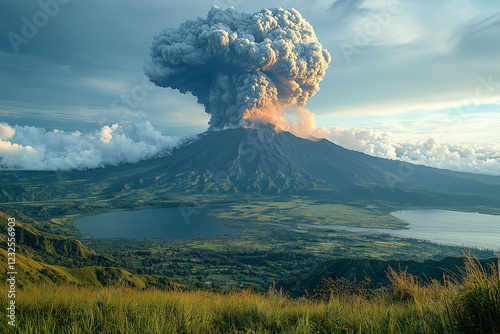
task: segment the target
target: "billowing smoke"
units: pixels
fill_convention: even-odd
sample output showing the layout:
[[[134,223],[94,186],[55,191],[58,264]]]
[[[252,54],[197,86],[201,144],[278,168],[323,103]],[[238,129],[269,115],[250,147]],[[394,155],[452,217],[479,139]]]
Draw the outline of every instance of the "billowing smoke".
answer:
[[[136,119],[132,123],[105,125],[100,130],[89,133],[73,132],[66,132],[59,130],[48,131],[44,129],[30,126],[11,126],[5,123],[0,123],[0,169],[54,170],[86,169],[137,162],[141,160],[170,154],[172,148],[181,143],[180,138],[165,136],[152,126],[150,122]]]
[[[224,9],[214,6],[209,12],[207,17],[185,22],[177,29],[166,29],[155,37],[150,53],[152,61],[145,69],[147,76],[158,86],[176,89],[183,93],[191,92],[211,115],[210,129],[220,129],[240,126],[252,121],[268,122],[287,129],[283,107],[295,105],[303,107],[309,97],[315,95],[331,59],[330,55],[318,41],[312,27],[297,10],[267,9],[251,14],[237,12],[234,8]]]

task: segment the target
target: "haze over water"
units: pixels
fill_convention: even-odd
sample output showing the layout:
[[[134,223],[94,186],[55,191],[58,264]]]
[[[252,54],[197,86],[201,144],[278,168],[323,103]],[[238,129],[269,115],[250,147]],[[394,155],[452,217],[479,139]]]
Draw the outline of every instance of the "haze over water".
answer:
[[[497,250],[500,248],[500,216],[475,213],[470,213],[433,209],[425,210],[409,210],[393,212],[392,215],[410,224],[408,230],[398,230],[390,233],[394,235],[429,240],[439,243],[463,246],[479,247]]]
[[[394,212],[390,214],[410,224],[407,229],[364,228],[339,225],[324,225],[298,224],[298,228],[305,227],[309,228],[338,229],[345,230],[351,232],[369,234],[388,234],[399,237],[427,240],[441,244],[490,249],[496,251],[500,249],[500,216],[475,213],[469,213],[436,209],[425,209],[421,210],[406,210]]]

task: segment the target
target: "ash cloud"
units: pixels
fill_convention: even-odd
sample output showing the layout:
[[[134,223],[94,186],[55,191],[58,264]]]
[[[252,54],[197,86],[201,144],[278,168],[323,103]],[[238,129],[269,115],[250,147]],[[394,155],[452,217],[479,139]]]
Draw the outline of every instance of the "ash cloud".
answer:
[[[66,132],[59,130],[48,131],[44,129],[30,126],[11,126],[6,123],[0,123],[0,169],[41,170],[59,171],[76,169],[80,170],[119,165],[125,163],[133,163],[146,159],[170,154],[171,150],[183,141],[176,137],[165,136],[153,127],[149,121],[137,119],[130,123],[106,125],[99,130],[90,133],[72,132]]]
[[[286,118],[283,112],[283,106],[304,106],[309,97],[315,95],[331,59],[330,55],[319,42],[312,27],[296,9],[285,10],[281,8],[266,9],[250,14],[238,12],[233,8],[224,9],[214,6],[205,18],[187,21],[178,28],[164,30],[155,37],[150,51],[151,63],[145,66],[145,73],[156,86],[176,89],[183,93],[192,93],[211,116],[209,129],[215,130],[241,126],[253,121],[268,122],[285,128]]]

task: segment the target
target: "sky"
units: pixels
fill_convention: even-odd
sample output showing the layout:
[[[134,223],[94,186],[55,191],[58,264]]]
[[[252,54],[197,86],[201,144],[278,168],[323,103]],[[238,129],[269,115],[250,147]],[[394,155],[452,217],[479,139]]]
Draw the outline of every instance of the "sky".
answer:
[[[148,158],[182,142],[182,138],[207,130],[209,117],[193,96],[169,89],[156,87],[146,78],[143,67],[150,60],[149,51],[154,37],[164,28],[177,28],[184,21],[206,16],[212,6],[233,7],[240,11],[252,13],[267,7],[296,8],[313,27],[320,42],[331,54],[332,60],[320,85],[320,91],[307,101],[306,108],[316,115],[317,136],[323,136],[345,147],[377,156],[456,170],[500,175],[500,42],[500,2],[484,0],[296,0],[282,1],[208,0],[171,1],[149,0],[47,0],[31,1],[2,0],[0,6],[0,168],[52,169],[91,168]],[[130,159],[126,157],[127,144],[150,148]],[[110,162],[106,157],[109,143],[121,148],[122,153]],[[152,136],[136,129],[150,129]],[[75,163],[75,151],[82,163]]]

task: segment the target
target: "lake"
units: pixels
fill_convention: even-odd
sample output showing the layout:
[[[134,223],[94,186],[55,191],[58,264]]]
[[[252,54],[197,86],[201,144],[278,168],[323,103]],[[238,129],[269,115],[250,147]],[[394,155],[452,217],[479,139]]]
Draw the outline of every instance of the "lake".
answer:
[[[155,240],[182,240],[205,236],[216,236],[224,234],[238,235],[244,230],[224,225],[228,222],[219,221],[212,217],[202,214],[195,214],[189,215],[189,219],[187,223],[178,208],[158,208],[135,211],[126,211],[110,212],[86,217],[79,219],[74,222],[75,227],[82,232],[84,238],[124,238],[142,240],[142,239]]]
[[[217,220],[213,217],[202,214],[189,215],[189,223],[186,222],[178,208],[159,208],[134,211],[127,211],[111,212],[82,218],[75,221],[75,227],[82,232],[84,238],[118,238],[158,240],[180,240],[206,236],[216,236],[224,234],[238,235],[244,230],[225,225],[226,222]],[[340,229],[358,233],[384,233],[400,237],[429,240],[438,243],[443,244],[491,249],[497,251],[500,247],[500,216],[432,209],[424,210],[409,210],[393,212],[392,215],[408,223],[408,229],[401,229],[363,228],[338,225],[323,225],[297,224],[298,229],[291,227],[286,227],[298,231],[302,228]]]
[[[393,212],[390,214],[410,224],[407,229],[396,230],[392,229],[370,228],[360,228],[336,225],[322,225],[298,224],[298,227],[334,228],[359,233],[384,233],[400,237],[429,240],[437,243],[450,245],[483,248],[491,249],[497,251],[500,247],[500,216],[475,213],[469,213],[435,209],[428,209],[424,210],[408,210]]]

